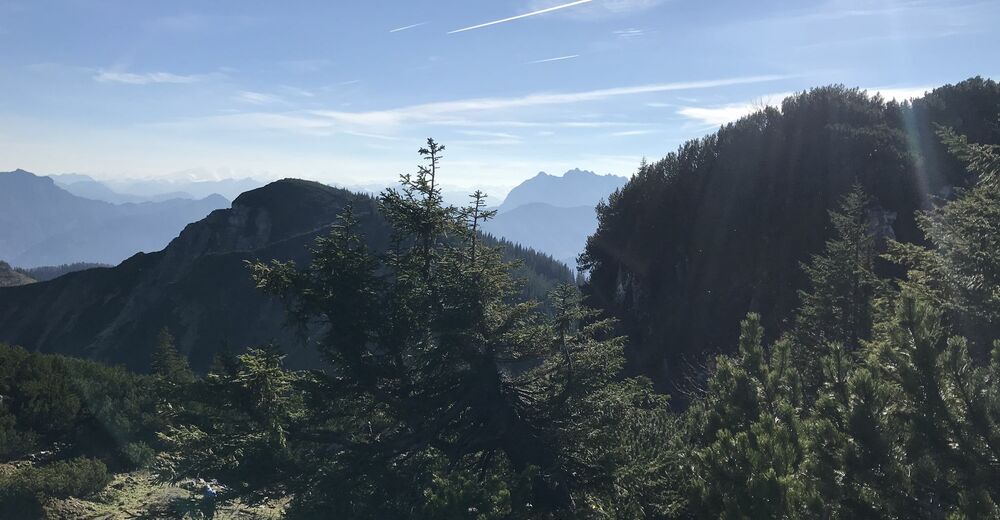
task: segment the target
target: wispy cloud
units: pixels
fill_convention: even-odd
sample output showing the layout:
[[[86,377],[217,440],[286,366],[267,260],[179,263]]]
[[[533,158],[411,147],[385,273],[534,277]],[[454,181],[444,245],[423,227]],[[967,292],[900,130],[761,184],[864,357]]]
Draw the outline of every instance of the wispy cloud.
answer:
[[[390,33],[394,33],[403,31],[419,27],[427,24],[429,22],[422,22],[400,27],[395,28],[388,31]]]
[[[315,96],[313,92],[297,87],[286,85],[282,85],[277,88],[282,92],[292,96],[296,96],[300,97],[311,98]]]
[[[311,136],[324,137],[335,135],[347,135],[383,141],[398,141],[399,137],[338,127],[330,121],[299,112],[257,112],[241,112],[203,117],[183,118],[153,124],[149,126],[167,128],[217,128],[234,131],[279,131]]]
[[[409,122],[426,122],[453,119],[465,113],[578,103],[603,100],[616,97],[664,92],[712,88],[775,81],[791,77],[783,75],[763,75],[698,81],[652,84],[564,93],[535,93],[519,97],[493,98],[478,98],[422,104],[394,109],[362,112],[330,111],[313,111],[315,115],[328,118],[342,124],[380,127],[393,126]]]
[[[454,147],[494,146],[500,146],[515,145],[523,143],[520,139],[512,139],[496,138],[494,139],[463,139],[453,140],[448,143]]]
[[[354,136],[380,140],[385,141],[397,141],[400,139],[398,137],[379,134],[370,133],[366,132],[361,132],[349,130],[343,130],[341,133]]]
[[[646,32],[642,29],[632,28],[626,28],[628,29],[617,30],[612,33],[620,39],[627,40],[631,40],[640,38],[644,36]]]
[[[870,94],[878,93],[886,100],[895,100],[900,102],[921,97],[935,88],[928,86],[918,86],[916,87],[888,87],[867,89]]]
[[[780,106],[783,99],[794,94],[790,92],[782,92],[761,96],[753,100],[745,102],[711,106],[682,106],[676,111],[679,115],[706,125],[717,126],[732,122],[757,111],[767,106]],[[923,96],[934,87],[918,86],[916,87],[888,87],[863,89],[871,95],[879,94],[885,100],[903,101]],[[668,107],[673,105],[656,103],[656,106]],[[646,106],[655,106],[652,102]]]
[[[977,16],[984,7],[988,8],[992,2],[979,0],[897,0],[890,2],[872,2],[868,0],[828,0],[805,8],[787,9],[761,19],[746,19],[740,23],[751,24],[758,31],[761,24],[772,24],[779,27],[794,27],[800,29],[806,25],[810,31],[813,27],[822,29],[824,33],[834,34],[838,31],[830,31],[830,24],[838,22],[851,23],[876,22],[883,32],[872,34],[876,37],[905,38],[920,38],[926,34],[941,33],[944,28],[952,30],[980,24],[982,16]],[[886,35],[884,30],[900,24],[908,30]]]
[[[275,95],[251,91],[240,91],[236,94],[235,99],[242,102],[258,105],[264,105],[284,103],[284,99]]]
[[[205,117],[185,118],[149,125],[154,127],[175,128],[204,128],[211,127],[232,130],[277,130],[316,136],[328,136],[335,133],[334,126],[331,122],[312,117],[297,114],[258,112],[241,112],[243,113],[227,114]]]
[[[427,124],[435,126],[478,128],[534,128],[545,127],[578,128],[583,129],[634,126],[641,124],[617,121],[531,121],[509,120],[479,120],[459,119],[429,120]]]
[[[668,0],[601,0],[589,4],[581,8],[560,13],[564,16],[582,20],[600,20],[631,15],[636,13],[654,8],[666,2]],[[528,0],[528,9],[540,9],[552,4],[553,0]]]
[[[754,112],[755,108],[750,104],[731,104],[727,105],[714,107],[683,107],[678,110],[678,114],[690,119],[698,121],[705,125],[718,126],[735,121]]]
[[[639,122],[612,118],[608,121],[598,114],[582,115],[577,109],[570,120],[537,120],[534,113],[526,120],[519,119],[519,109],[600,101],[623,96],[702,89],[773,81],[787,77],[772,75],[727,78],[699,81],[640,85],[564,93],[534,93],[516,97],[476,98],[420,104],[385,110],[361,111],[333,110],[310,110],[241,112],[173,121],[164,125],[186,127],[202,125],[237,130],[260,130],[285,131],[307,135],[324,136],[343,134],[386,141],[399,139],[401,130],[416,125],[456,127],[460,134],[471,138],[461,142],[466,145],[509,145],[523,142],[522,138],[508,129],[529,128],[533,131],[549,131],[559,128],[578,130],[609,128],[614,130],[612,136],[638,136],[660,131],[650,125]],[[719,107],[682,107],[682,116],[715,122],[736,117],[747,110],[741,104],[736,111],[733,106],[724,116],[718,113]],[[267,93],[240,90],[236,97],[241,101],[261,106],[286,105],[290,103],[286,98]]]
[[[132,73],[128,72],[112,71],[101,70],[93,77],[97,82],[120,83],[137,85],[154,84],[187,84],[199,82],[206,78],[204,75],[181,75],[165,72]]]
[[[474,130],[463,130],[458,132],[466,136],[480,137],[489,137],[497,139],[516,140],[521,140],[520,136],[504,132],[497,132]]]
[[[573,59],[580,56],[575,54],[573,55],[569,55],[557,57],[536,60],[528,62],[529,64],[533,64],[551,62],[566,60]]]
[[[789,92],[784,92],[764,95],[747,102],[727,104],[723,105],[704,107],[685,106],[678,109],[677,113],[682,116],[699,122],[705,125],[717,126],[732,122],[769,106],[780,106],[782,100],[793,94]]]
[[[652,134],[657,132],[657,130],[649,129],[638,129],[636,130],[631,130],[611,133],[610,135],[618,137],[631,136],[635,136]]]
[[[451,31],[447,34],[454,34],[495,25],[543,14],[571,7],[592,2],[594,0],[578,0],[576,1],[536,10],[526,13],[502,19],[479,24]]]

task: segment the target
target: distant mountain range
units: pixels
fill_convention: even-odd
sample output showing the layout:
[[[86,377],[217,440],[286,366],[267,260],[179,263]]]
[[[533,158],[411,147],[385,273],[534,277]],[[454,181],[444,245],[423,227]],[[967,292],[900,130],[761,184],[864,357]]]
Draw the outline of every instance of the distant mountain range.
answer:
[[[309,181],[287,179],[239,195],[230,208],[216,210],[203,219],[187,226],[163,251],[135,255],[115,267],[73,272],[46,282],[0,289],[0,341],[46,352],[56,352],[121,364],[146,371],[156,335],[165,326],[174,333],[180,350],[187,355],[196,369],[205,370],[216,354],[228,348],[239,349],[271,342],[286,347],[288,365],[301,368],[318,366],[315,350],[302,348],[303,338],[287,328],[283,303],[256,290],[244,262],[248,260],[292,260],[302,265],[308,261],[314,238],[327,233],[347,203],[351,202],[371,247],[377,250],[388,246],[390,235],[373,198]],[[572,274],[550,258],[510,246],[506,256],[525,260],[522,274],[533,288],[532,296],[543,294],[560,282],[572,281]]]
[[[24,170],[0,173],[0,246],[0,258],[17,267],[29,267],[86,262],[116,264],[140,251],[155,251],[161,249],[189,223],[201,219],[213,210],[228,207],[230,201],[219,195],[210,195],[201,199],[173,199],[155,202],[113,204],[109,202],[81,197],[61,188],[50,178],[37,176]]]
[[[0,223],[7,231],[0,235],[0,258],[20,268],[66,264],[78,262],[116,264],[137,252],[159,250],[186,225],[203,217],[213,210],[228,207],[227,197],[236,198],[240,193],[261,187],[261,183],[253,179],[203,179],[185,176],[157,179],[98,180],[83,174],[61,174],[42,177],[19,170],[0,174],[0,201],[11,196],[11,202],[0,209]],[[625,184],[627,178],[574,169],[560,176],[541,173],[515,187],[498,207],[498,216],[485,225],[485,232],[551,255],[572,268],[588,237],[596,228],[595,204]],[[447,192],[449,204],[463,205],[468,203],[466,193]],[[371,185],[352,190],[375,194],[385,189]]]
[[[49,176],[60,187],[76,195],[86,198],[118,204],[132,202],[151,202],[173,199],[200,199],[216,194],[232,200],[243,192],[263,186],[262,182],[249,178],[204,180],[196,177],[175,176],[163,178],[143,179],[130,178],[120,179],[97,180],[87,175],[75,174],[58,174]]]
[[[553,176],[543,172],[513,188],[498,209],[497,216],[485,224],[484,230],[492,235],[505,238],[548,254],[571,267],[575,267],[577,256],[583,251],[587,237],[597,229],[595,206],[627,182],[627,178],[613,175],[601,175],[588,171],[575,169],[567,172],[562,176]]]

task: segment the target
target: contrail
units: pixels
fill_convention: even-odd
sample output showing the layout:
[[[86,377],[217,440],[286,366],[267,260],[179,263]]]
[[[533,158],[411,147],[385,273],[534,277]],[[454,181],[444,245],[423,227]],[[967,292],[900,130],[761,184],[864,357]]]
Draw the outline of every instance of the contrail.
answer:
[[[420,22],[422,23],[418,23],[401,27],[393,29],[390,30],[389,33],[393,33],[402,31],[418,27],[426,24],[428,22]]]
[[[551,58],[536,60],[527,63],[531,64],[550,62],[565,60],[579,57],[579,55],[569,55],[565,56]]]
[[[574,6],[591,2],[594,0],[578,0],[573,2],[555,6],[499,20],[489,22],[460,29],[450,31],[446,34],[453,34],[485,27],[546,13]]]

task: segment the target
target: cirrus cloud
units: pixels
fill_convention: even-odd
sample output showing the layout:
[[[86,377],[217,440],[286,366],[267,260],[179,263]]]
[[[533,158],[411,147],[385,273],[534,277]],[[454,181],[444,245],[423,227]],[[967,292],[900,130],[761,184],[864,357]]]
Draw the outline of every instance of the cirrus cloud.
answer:
[[[94,75],[93,80],[104,83],[119,83],[135,85],[160,84],[187,84],[196,83],[205,79],[204,75],[182,75],[166,72],[158,72],[136,73],[117,71],[100,70]]]

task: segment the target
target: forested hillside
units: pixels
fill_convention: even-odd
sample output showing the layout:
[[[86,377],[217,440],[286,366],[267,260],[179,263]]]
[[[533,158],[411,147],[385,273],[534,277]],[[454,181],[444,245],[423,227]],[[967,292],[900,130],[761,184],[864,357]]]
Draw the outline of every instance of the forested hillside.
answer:
[[[976,78],[940,88],[909,104],[888,102],[860,91],[837,86],[814,89],[789,98],[779,108],[768,108],[724,127],[710,136],[689,142],[659,161],[642,165],[629,183],[598,208],[599,229],[588,241],[582,264],[590,270],[588,301],[617,317],[633,342],[627,353],[633,372],[650,375],[665,388],[677,390],[689,376],[704,378],[706,361],[712,353],[732,350],[738,331],[734,325],[748,311],[759,313],[770,338],[786,328],[808,279],[800,264],[819,251],[834,230],[826,216],[857,183],[873,198],[865,213],[881,252],[889,240],[920,244],[926,239],[916,223],[916,213],[971,182],[959,161],[947,153],[935,134],[936,125],[946,125],[978,143],[1000,143],[1000,88],[995,81]],[[880,275],[900,275],[898,267],[879,261],[874,268]]]

